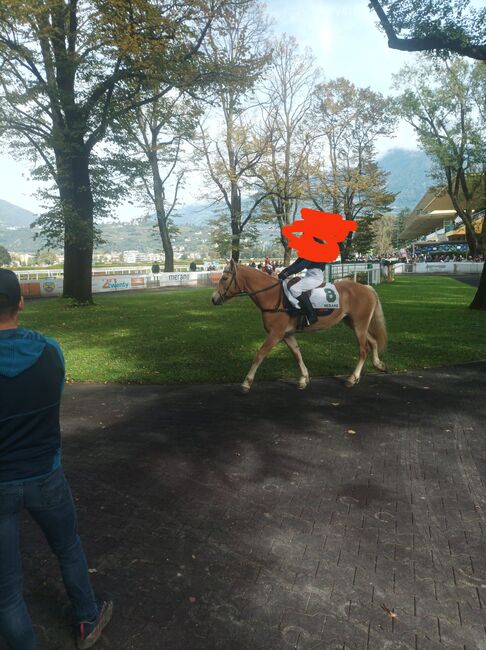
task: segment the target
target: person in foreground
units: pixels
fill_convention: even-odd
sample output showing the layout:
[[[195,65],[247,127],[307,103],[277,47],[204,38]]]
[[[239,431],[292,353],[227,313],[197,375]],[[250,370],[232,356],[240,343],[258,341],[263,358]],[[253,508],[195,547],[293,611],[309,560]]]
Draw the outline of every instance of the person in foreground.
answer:
[[[93,593],[86,559],[77,530],[77,518],[71,491],[61,465],[61,440],[59,411],[65,373],[63,355],[56,341],[18,326],[19,313],[24,305],[17,276],[11,271],[0,268],[0,633],[10,650],[35,650],[36,642],[31,619],[23,597],[23,581],[19,540],[18,517],[24,506],[40,527],[59,562],[65,587],[73,608],[76,625],[76,642],[79,649],[90,648],[96,643],[112,615],[113,605],[112,601],[98,601]]]

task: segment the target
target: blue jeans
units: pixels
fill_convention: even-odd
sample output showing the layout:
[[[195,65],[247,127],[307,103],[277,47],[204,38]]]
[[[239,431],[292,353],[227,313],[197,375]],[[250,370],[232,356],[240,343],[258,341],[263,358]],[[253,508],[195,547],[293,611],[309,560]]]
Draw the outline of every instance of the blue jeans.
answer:
[[[12,650],[35,650],[36,643],[31,620],[23,596],[23,580],[19,539],[18,516],[24,506],[42,530],[49,544],[59,561],[65,587],[72,604],[76,621],[93,621],[99,612],[92,589],[85,556],[77,530],[77,518],[70,488],[62,469],[60,468],[45,478],[30,482],[25,481],[7,485],[0,483],[0,633]]]

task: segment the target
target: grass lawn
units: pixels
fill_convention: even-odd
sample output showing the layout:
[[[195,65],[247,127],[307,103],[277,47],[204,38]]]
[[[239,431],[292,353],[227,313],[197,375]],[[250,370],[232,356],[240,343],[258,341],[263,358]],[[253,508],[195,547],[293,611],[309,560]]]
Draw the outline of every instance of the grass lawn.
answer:
[[[211,289],[195,289],[154,293],[138,293],[96,296],[96,306],[87,308],[68,308],[61,299],[30,301],[21,319],[21,326],[37,330],[58,340],[65,352],[68,378],[75,381],[162,383],[242,381],[250,366],[251,360],[264,338],[259,311],[248,298],[236,299],[221,307],[214,307],[210,302]],[[382,357],[391,370],[419,368],[486,359],[486,313],[466,309],[476,290],[449,277],[398,277],[395,282],[378,287],[388,325],[389,345]],[[302,352],[311,376],[349,374],[356,364],[357,348],[353,333],[342,324],[326,332],[299,335]],[[273,379],[297,376],[297,367],[286,345],[279,344],[258,370],[257,379]],[[368,360],[366,368],[373,368]]]

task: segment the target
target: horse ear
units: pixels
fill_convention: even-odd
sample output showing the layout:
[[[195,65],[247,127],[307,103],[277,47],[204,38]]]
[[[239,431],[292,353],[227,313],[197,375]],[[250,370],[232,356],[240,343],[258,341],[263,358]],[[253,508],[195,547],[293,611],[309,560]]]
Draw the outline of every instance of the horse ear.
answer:
[[[236,264],[233,258],[231,258],[230,261],[230,269],[233,270],[236,268]]]

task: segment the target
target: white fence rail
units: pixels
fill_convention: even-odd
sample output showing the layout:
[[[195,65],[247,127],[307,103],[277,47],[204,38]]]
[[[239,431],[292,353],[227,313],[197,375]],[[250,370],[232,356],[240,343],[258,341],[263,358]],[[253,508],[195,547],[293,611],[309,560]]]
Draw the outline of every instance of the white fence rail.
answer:
[[[137,275],[152,275],[151,266],[121,266],[117,267],[93,267],[92,272],[92,276],[105,276],[122,275],[126,276]],[[62,278],[64,274],[63,269],[45,268],[47,269],[18,270],[16,273],[20,281],[25,280],[39,280],[47,278]],[[187,265],[183,266],[175,267],[175,272],[186,272]]]
[[[485,262],[455,262],[427,262],[405,263],[394,264],[394,271],[396,274],[417,273],[434,273],[459,274],[481,274]]]
[[[350,278],[356,281],[365,279],[366,284],[375,285],[380,284],[387,275],[387,268],[377,263],[370,264],[362,261],[362,263],[348,263],[327,265],[327,279],[332,282],[337,279]],[[367,277],[364,278],[364,273]]]
[[[163,273],[153,274],[149,267],[112,267],[114,268],[93,269],[92,284],[93,293],[149,289],[168,287],[210,287],[216,285],[221,275],[221,271],[199,271],[195,272],[177,271],[170,273]],[[62,296],[63,286],[63,269],[37,269],[17,272],[24,296],[34,297],[55,296]],[[356,264],[341,264],[327,265],[327,279],[332,282],[337,279],[348,278],[372,284],[379,284],[387,270],[377,264],[358,263]]]

